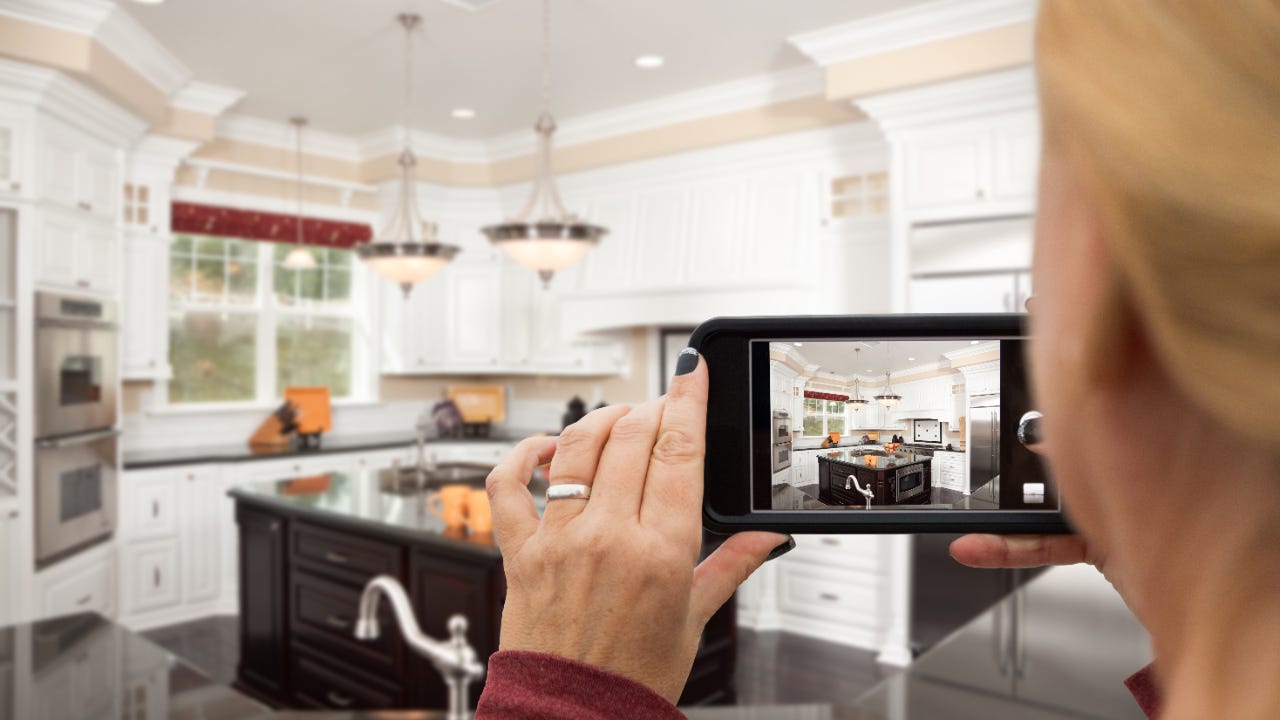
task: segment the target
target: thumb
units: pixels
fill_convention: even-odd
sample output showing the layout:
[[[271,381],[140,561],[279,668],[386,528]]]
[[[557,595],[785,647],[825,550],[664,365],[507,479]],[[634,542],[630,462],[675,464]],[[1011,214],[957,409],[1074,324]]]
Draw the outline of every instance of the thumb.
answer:
[[[697,566],[694,573],[691,597],[691,614],[701,623],[705,623],[732,595],[741,583],[747,579],[768,557],[773,550],[792,541],[789,536],[771,532],[751,531],[734,534]]]

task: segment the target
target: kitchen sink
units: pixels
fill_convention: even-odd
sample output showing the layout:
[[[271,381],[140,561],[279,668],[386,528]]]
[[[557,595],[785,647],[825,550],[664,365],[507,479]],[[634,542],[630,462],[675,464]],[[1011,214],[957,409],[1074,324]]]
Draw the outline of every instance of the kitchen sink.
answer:
[[[443,463],[421,473],[416,466],[390,468],[379,471],[379,484],[382,491],[397,494],[415,494],[424,489],[432,489],[451,484],[461,484],[482,488],[492,467],[487,465],[463,463]]]

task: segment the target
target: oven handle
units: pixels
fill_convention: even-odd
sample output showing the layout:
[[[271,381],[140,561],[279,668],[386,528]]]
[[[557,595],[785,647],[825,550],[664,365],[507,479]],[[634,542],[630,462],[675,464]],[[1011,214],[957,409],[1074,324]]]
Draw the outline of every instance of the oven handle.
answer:
[[[54,449],[84,444],[111,437],[116,437],[122,434],[122,430],[114,428],[102,430],[71,436],[47,439],[39,439],[35,441],[37,447],[43,449]]]

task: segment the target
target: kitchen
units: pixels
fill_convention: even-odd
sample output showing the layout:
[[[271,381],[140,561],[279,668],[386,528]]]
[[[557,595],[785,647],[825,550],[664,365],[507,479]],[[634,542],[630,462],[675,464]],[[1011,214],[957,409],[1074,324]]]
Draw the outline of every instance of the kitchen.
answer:
[[[1040,137],[1028,42],[1034,2],[820,1],[784,10],[767,3],[549,3],[472,0],[334,5],[321,14],[295,0],[225,7],[211,3],[66,0],[37,4],[0,0],[0,602],[0,716],[26,717],[53,696],[73,704],[54,717],[116,716],[144,690],[147,717],[231,704],[245,717],[269,708],[445,708],[445,683],[387,616],[380,640],[354,640],[361,589],[379,571],[398,577],[426,636],[448,639],[454,613],[466,618],[464,637],[482,660],[495,648],[504,580],[481,500],[467,494],[522,436],[558,432],[586,409],[659,396],[690,328],[712,315],[1018,310],[1029,295],[1029,238]],[[691,717],[747,705],[853,704],[897,677],[969,703],[1041,708],[1046,717],[1135,713],[1119,679],[1150,657],[1144,634],[1097,572],[1076,567],[1035,579],[960,569],[926,536],[802,536],[796,551],[760,570],[711,623],[683,704]],[[818,484],[819,454],[902,439],[929,462],[930,500],[982,502],[980,400],[999,391],[997,357],[984,345],[887,359],[864,347],[865,363],[824,358],[808,343],[777,350],[777,404],[799,434],[777,481],[800,492]],[[1084,682],[1019,683],[1001,662],[990,670],[999,692],[914,659],[958,629],[995,646],[1028,621],[1031,652],[1088,655],[1086,648],[1035,645],[1037,628],[1070,621],[1070,611],[1043,618],[1060,584],[1086,588],[1088,611],[1116,619],[1109,655]],[[892,409],[870,399],[889,384],[903,398]],[[92,673],[65,671],[86,649]],[[558,232],[543,238],[537,225],[550,216]],[[726,16],[743,32],[722,36]]]

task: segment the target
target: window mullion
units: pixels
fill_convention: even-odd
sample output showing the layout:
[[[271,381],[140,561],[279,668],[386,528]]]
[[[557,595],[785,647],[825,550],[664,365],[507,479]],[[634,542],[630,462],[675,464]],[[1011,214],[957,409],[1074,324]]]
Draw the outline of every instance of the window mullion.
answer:
[[[276,386],[276,327],[277,321],[273,290],[274,278],[274,244],[262,241],[259,245],[257,258],[258,262],[257,303],[258,309],[256,331],[256,399],[260,402],[272,401],[280,394]]]

